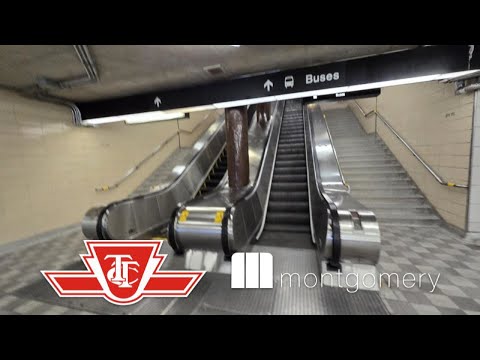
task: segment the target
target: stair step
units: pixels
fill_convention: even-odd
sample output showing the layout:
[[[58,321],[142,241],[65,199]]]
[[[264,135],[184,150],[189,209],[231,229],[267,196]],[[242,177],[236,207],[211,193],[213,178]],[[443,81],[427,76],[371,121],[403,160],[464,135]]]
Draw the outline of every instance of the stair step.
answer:
[[[351,188],[351,195],[358,199],[357,200],[361,201],[365,199],[424,199],[424,197],[420,194],[407,191],[403,190],[396,191],[376,190],[369,191],[363,190],[357,191]]]
[[[387,153],[383,153],[377,154],[379,153],[367,154],[358,153],[347,155],[345,155],[337,152],[337,155],[340,161],[340,162],[367,161],[386,161],[384,160],[393,161],[397,161],[397,159],[392,155]]]
[[[386,208],[382,209],[378,208],[375,208],[375,215],[379,218],[384,218],[382,219],[391,218],[416,219],[439,219],[439,217],[434,213],[430,207],[426,207],[422,208],[405,208],[401,209],[397,208]]]
[[[354,170],[363,169],[368,171],[375,170],[382,170],[387,169],[396,170],[403,169],[401,165],[397,162],[398,163],[380,164],[369,164],[363,165],[365,164],[361,163],[342,164],[342,171]]]
[[[350,187],[355,189],[355,191],[360,191],[383,190],[387,191],[392,190],[404,190],[417,191],[417,187],[411,184],[389,184],[384,182],[380,184],[376,183],[364,183],[360,184],[356,183],[354,187],[353,183],[347,183],[351,186]]]
[[[391,181],[394,182],[399,181],[411,182],[411,180],[405,172],[401,172],[399,173],[389,173],[381,174],[381,176],[366,174],[355,174],[351,173],[346,180],[350,183],[363,182],[387,182]]]
[[[414,198],[370,198],[356,199],[368,208],[377,209],[400,208],[402,209],[427,207],[430,208],[429,204],[425,200],[423,197],[418,197]]]
[[[380,166],[389,165],[400,166],[400,165],[397,160],[393,159],[380,159],[376,160],[359,159],[355,160],[341,160],[340,162],[342,167],[356,167],[356,165],[364,167],[375,166]]]
[[[356,149],[351,149],[347,150],[337,146],[335,148],[337,154],[340,158],[349,157],[375,157],[388,156],[393,157],[391,153],[385,149],[364,149],[360,150]]]

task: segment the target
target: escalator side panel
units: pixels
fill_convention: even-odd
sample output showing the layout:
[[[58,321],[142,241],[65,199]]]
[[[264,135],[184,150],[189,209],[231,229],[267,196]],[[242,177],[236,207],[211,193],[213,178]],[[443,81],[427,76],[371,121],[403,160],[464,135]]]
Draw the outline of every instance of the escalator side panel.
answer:
[[[273,165],[280,129],[281,120],[284,109],[284,102],[277,102],[271,120],[263,127],[254,121],[249,130],[249,142],[250,184],[240,190],[232,191],[226,183],[211,194],[185,203],[177,212],[175,226],[171,233],[174,238],[168,241],[174,244],[181,243],[181,247],[188,249],[222,250],[228,256],[243,248],[258,235],[262,227],[267,204],[267,195],[271,181]],[[185,221],[178,221],[180,214],[184,209],[188,209],[189,215]],[[197,217],[206,213],[211,222],[197,221]],[[213,220],[218,212],[223,213],[223,220],[214,224]]]
[[[150,233],[152,229],[161,228],[169,222],[172,213],[178,203],[191,199],[196,193],[199,187],[207,176],[213,162],[223,150],[225,143],[225,123],[222,116],[204,132],[196,144],[200,145],[198,149],[194,147],[196,154],[188,163],[184,164],[183,170],[173,182],[167,187],[158,191],[114,202],[104,207],[104,211],[87,211],[82,224],[82,230],[87,238],[134,239],[141,238]],[[178,168],[181,168],[182,164],[178,164]]]
[[[348,189],[343,183],[341,174],[329,131],[319,102],[308,104],[305,108],[308,134],[307,141],[311,141],[310,151],[307,157],[311,157],[313,174],[309,178],[309,186],[311,201],[311,216],[314,225],[312,229],[314,239],[317,244],[323,258],[332,260],[338,264],[339,260],[349,260],[356,263],[369,264],[375,264],[379,261],[381,240],[378,223],[374,213],[350,195]],[[325,213],[321,207],[317,206],[319,197],[327,203],[328,223],[326,238],[323,226]],[[320,219],[322,226],[315,225],[315,219]]]

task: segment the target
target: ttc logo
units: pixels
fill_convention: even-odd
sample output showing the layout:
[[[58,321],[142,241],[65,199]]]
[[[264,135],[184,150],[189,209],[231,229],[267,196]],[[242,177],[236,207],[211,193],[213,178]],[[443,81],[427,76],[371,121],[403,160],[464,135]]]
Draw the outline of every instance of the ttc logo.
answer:
[[[187,297],[204,275],[205,271],[159,271],[167,256],[158,253],[163,241],[159,240],[145,241],[108,241],[84,240],[89,254],[80,255],[88,271],[41,271],[44,276],[60,297],[103,297],[111,303],[119,305],[130,305],[139,301],[144,297]]]

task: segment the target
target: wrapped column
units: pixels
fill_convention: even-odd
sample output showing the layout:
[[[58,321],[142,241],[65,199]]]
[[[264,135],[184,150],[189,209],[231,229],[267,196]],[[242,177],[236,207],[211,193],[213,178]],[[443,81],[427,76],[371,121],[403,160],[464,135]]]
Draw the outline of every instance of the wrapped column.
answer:
[[[229,183],[229,187],[233,190],[237,190],[249,184],[249,167],[248,144],[248,130],[247,109],[246,106],[236,107],[225,109],[227,149],[227,163]]]

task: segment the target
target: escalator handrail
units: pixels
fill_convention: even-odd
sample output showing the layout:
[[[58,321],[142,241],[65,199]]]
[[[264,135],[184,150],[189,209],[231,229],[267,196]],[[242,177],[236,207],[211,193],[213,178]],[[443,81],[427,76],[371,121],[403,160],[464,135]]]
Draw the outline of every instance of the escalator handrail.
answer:
[[[224,215],[225,221],[222,222],[222,227],[221,231],[222,237],[222,246],[225,254],[229,254],[228,241],[228,228],[232,213],[235,207],[239,205],[242,202],[247,201],[254,195],[258,188],[266,162],[267,150],[271,145],[272,137],[272,133],[274,126],[275,119],[273,117],[278,115],[280,118],[279,130],[282,122],[286,104],[285,102],[277,102],[276,107],[277,105],[276,111],[272,112],[272,116],[269,122],[268,139],[265,145],[260,164],[261,164],[258,171],[252,186],[250,186],[242,197],[226,207]],[[266,217],[266,205],[265,209],[262,220],[259,224],[258,230],[253,231],[254,236],[258,236],[258,234],[263,228]],[[278,132],[275,147],[277,148],[280,131]],[[268,204],[269,194],[266,195],[266,204]],[[274,167],[272,167],[272,172],[268,175],[272,178]],[[275,152],[274,159],[276,155],[276,148]]]
[[[189,161],[185,168],[168,186],[157,191],[139,195],[120,200],[111,203],[106,207],[109,207],[125,201],[133,201],[154,195],[156,193],[164,192],[168,191],[180,181],[183,174],[185,174],[191,167],[202,152],[202,151],[209,142],[211,140],[212,140],[225,125],[224,124],[220,124],[217,129],[213,132],[202,147],[203,148],[199,149]]]
[[[341,267],[340,263],[341,255],[341,244],[340,221],[337,207],[325,191],[319,180],[321,178],[318,161],[312,140],[314,137],[313,130],[311,126],[310,115],[305,105],[303,108],[303,113],[306,124],[305,129],[306,145],[309,144],[306,151],[309,151],[311,157],[316,188],[315,189],[320,198],[323,199],[326,206],[330,214],[332,233],[332,255],[330,259],[328,259],[331,266],[340,269]],[[319,246],[318,239],[318,235],[313,230],[313,235],[318,246]],[[322,246],[324,246],[326,242],[322,242]],[[307,169],[309,164],[307,158]],[[314,228],[311,223],[311,228],[314,229]]]
[[[160,189],[160,190],[123,199],[112,202],[103,207],[96,220],[97,222],[97,232],[98,236],[102,235],[102,237],[107,239],[110,238],[107,229],[104,228],[104,217],[108,214],[109,210],[124,203],[139,201],[151,197],[160,195],[162,193],[169,191],[181,181],[183,176],[188,172],[205,148],[218,134],[221,131],[225,128],[224,116],[222,114],[209,128],[213,126],[218,126],[215,130],[205,141],[203,145],[194,155],[185,166],[185,168],[167,187]]]
[[[207,114],[202,121],[199,122],[192,130],[188,130],[180,129],[178,130],[168,138],[158,145],[146,156],[140,161],[131,168],[124,173],[117,181],[110,185],[105,185],[95,188],[95,192],[103,192],[110,191],[117,188],[144,165],[148,161],[161,151],[164,147],[174,139],[181,136],[179,135],[183,133],[191,135],[200,127],[210,114]]]
[[[325,125],[330,143],[332,144],[332,148],[338,168],[340,176],[342,180],[342,182],[345,187],[347,192],[350,193],[350,187],[346,182],[339,161],[335,148],[333,145],[334,143],[331,134],[328,124],[327,119],[325,114],[323,114],[325,123]]]

